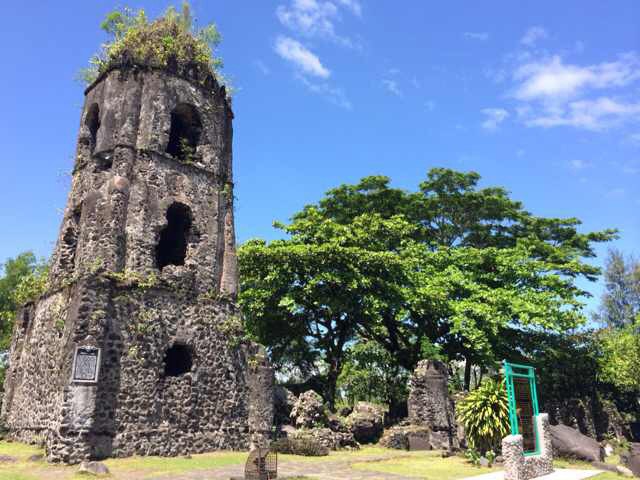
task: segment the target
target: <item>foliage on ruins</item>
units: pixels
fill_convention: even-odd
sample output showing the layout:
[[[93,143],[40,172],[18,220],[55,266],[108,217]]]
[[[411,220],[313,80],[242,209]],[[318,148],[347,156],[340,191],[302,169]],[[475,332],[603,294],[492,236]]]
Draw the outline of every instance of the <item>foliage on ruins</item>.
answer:
[[[479,174],[433,168],[414,193],[391,187],[387,177],[367,177],[355,185],[344,185],[329,191],[323,199],[295,214],[290,225],[275,224],[290,237],[268,243],[255,239],[240,247],[241,301],[249,328],[269,348],[276,365],[293,364],[302,371],[322,376],[330,403],[335,398],[336,382],[345,363],[346,347],[360,338],[372,340],[388,351],[409,372],[423,356],[423,344],[438,346],[446,359],[466,361],[465,388],[469,387],[471,366],[489,367],[519,346],[511,341],[525,332],[569,330],[584,324],[583,299],[590,294],[578,286],[577,279],[595,280],[600,270],[585,261],[595,256],[594,244],[611,240],[617,234],[613,230],[579,233],[580,220],[535,217],[501,188],[478,188]]]
[[[478,388],[474,390],[462,401],[458,403],[457,408],[458,419],[464,427],[467,441],[472,449],[476,450],[483,454],[488,451],[499,451],[502,438],[509,433],[509,414],[507,392],[502,380],[486,379]]]
[[[209,72],[222,84],[226,83],[220,72],[223,66],[222,59],[215,55],[215,50],[221,40],[221,36],[215,24],[211,23],[196,29],[193,15],[188,2],[183,2],[181,10],[177,11],[174,7],[169,7],[159,19],[149,21],[143,8],[136,11],[126,8],[108,13],[100,26],[111,38],[103,44],[100,51],[91,58],[89,67],[80,71],[80,78],[88,84],[92,83],[102,73],[108,70],[112,65],[122,63],[135,63],[140,65],[158,68],[166,68],[172,66],[180,70],[186,71],[194,67],[204,72]]]

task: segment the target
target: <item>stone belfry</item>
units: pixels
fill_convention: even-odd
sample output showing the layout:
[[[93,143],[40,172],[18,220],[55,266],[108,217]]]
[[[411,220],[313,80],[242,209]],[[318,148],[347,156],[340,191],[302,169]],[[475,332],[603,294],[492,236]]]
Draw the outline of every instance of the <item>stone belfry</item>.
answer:
[[[271,426],[273,374],[260,347],[245,340],[235,299],[238,287],[233,210],[232,156],[232,109],[226,94],[210,73],[145,67],[129,62],[112,65],[85,92],[72,185],[52,261],[47,291],[38,300],[23,307],[16,322],[1,417],[15,440],[45,443],[49,460],[73,463],[86,459],[133,455],[174,455],[224,449],[245,449],[265,438]]]

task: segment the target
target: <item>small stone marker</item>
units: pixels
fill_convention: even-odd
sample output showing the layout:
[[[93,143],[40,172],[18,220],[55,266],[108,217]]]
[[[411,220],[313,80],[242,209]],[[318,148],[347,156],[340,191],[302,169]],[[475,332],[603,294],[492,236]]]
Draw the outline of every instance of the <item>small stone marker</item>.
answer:
[[[418,435],[408,435],[409,451],[418,451],[431,450],[431,446],[429,441],[429,437],[422,436]]]

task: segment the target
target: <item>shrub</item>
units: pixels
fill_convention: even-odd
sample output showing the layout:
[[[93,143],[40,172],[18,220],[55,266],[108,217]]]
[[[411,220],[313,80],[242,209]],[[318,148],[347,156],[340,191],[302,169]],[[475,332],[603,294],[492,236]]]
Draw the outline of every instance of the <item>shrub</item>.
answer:
[[[483,453],[489,450],[499,451],[501,446],[501,440],[509,432],[509,418],[507,393],[503,381],[499,381],[488,379],[475,390],[470,393],[457,407],[458,419],[463,424],[469,447]]]
[[[135,12],[128,8],[117,11],[110,12],[100,26],[105,32],[111,36],[111,40],[103,45],[101,51],[91,58],[89,67],[79,71],[79,78],[89,84],[112,65],[125,61],[152,67],[164,68],[172,65],[183,72],[193,67],[212,73],[220,83],[225,83],[219,72],[223,65],[222,60],[214,55],[214,50],[222,39],[214,23],[199,29],[193,27],[193,19],[188,2],[184,2],[180,13],[173,7],[169,7],[161,17],[149,23],[143,8]]]
[[[314,439],[309,437],[299,438],[288,438],[281,438],[271,443],[271,449],[278,453],[285,454],[289,454],[305,456],[325,456],[329,454],[329,449]]]

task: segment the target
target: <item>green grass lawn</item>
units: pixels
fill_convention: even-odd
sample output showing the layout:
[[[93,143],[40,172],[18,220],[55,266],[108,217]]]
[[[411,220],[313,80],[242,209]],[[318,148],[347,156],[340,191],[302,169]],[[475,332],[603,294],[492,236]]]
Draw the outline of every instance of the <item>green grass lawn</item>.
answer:
[[[408,452],[375,447],[365,447],[358,451],[332,452],[329,457],[305,457],[290,455],[278,455],[279,463],[292,462],[315,464],[329,461],[345,463],[354,469],[372,472],[410,475],[428,480],[454,480],[499,470],[475,467],[459,456],[442,458],[439,452],[433,451]],[[216,452],[194,455],[190,458],[176,457],[172,458],[160,457],[134,457],[104,460],[111,472],[110,479],[127,479],[142,480],[154,477],[175,475],[206,470],[211,470],[236,465],[243,465],[247,457],[247,452]],[[75,480],[88,478],[77,474],[78,466],[49,465],[44,461],[27,461],[30,456],[44,453],[40,448],[19,443],[1,441],[0,446],[0,455],[15,457],[17,462],[0,462],[0,480]],[[589,463],[560,461],[555,462],[557,468],[593,468]],[[605,473],[592,478],[599,480],[613,480],[622,478],[614,473]],[[319,480],[312,477],[298,477],[302,480]]]
[[[498,468],[482,468],[473,466],[463,458],[456,456],[442,458],[439,451],[426,451],[424,452],[410,452],[412,455],[383,461],[354,463],[353,468],[376,472],[420,477],[426,480],[453,480],[498,471]]]

